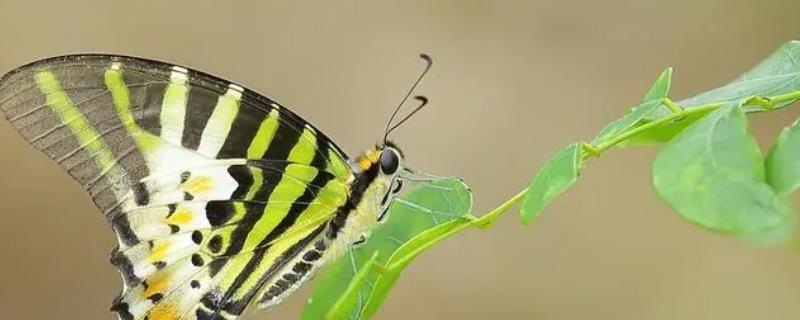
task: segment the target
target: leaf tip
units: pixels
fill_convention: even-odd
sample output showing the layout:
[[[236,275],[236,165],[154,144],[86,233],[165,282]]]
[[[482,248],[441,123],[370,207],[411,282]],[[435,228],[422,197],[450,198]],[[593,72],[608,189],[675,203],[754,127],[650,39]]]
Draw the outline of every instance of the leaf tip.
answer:
[[[523,209],[520,211],[520,220],[522,225],[525,226],[529,225],[537,214],[533,213]]]

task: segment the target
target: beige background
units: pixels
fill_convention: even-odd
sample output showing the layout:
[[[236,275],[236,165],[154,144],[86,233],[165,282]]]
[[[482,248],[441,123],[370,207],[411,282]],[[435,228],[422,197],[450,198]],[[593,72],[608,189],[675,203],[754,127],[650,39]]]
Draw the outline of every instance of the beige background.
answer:
[[[233,79],[282,102],[317,125],[352,154],[377,141],[390,111],[422,66],[416,55],[422,50],[435,56],[437,65],[418,91],[431,97],[431,106],[395,135],[413,165],[426,171],[464,177],[475,190],[479,214],[526,186],[536,169],[560,147],[578,139],[587,139],[643,95],[652,79],[668,64],[676,67],[673,96],[681,97],[724,82],[762,58],[783,42],[800,35],[800,2],[739,0],[487,1],[322,1],[318,3],[275,1],[266,4],[141,1],[82,1],[76,2],[0,1],[0,74],[34,59],[64,53],[93,51],[123,53],[173,61]],[[756,248],[741,241],[705,232],[684,221],[656,199],[649,184],[649,165],[655,149],[616,150],[591,163],[576,187],[557,201],[540,220],[525,229],[511,212],[492,231],[470,231],[429,252],[406,272],[378,319],[800,319],[800,256],[786,248]],[[112,233],[79,188],[58,167],[27,146],[5,122],[0,122],[0,193],[3,199],[0,232],[0,319],[112,319],[107,306],[120,289],[118,276],[106,260],[114,244]],[[753,125],[765,148],[774,134],[798,115],[797,107],[771,115],[754,117]],[[261,312],[247,319],[295,319],[308,293],[308,287],[268,314]]]

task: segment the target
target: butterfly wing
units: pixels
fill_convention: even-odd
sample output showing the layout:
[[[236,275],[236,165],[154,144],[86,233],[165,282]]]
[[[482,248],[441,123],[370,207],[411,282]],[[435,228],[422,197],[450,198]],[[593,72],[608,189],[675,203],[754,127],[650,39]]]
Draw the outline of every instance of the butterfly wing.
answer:
[[[87,190],[95,203],[110,221],[119,239],[119,247],[112,255],[112,261],[124,278],[124,290],[113,306],[121,319],[235,319],[259,293],[274,298],[296,285],[308,274],[310,261],[304,261],[308,252],[324,250],[323,232],[327,221],[346,200],[352,175],[344,153],[323,134],[295,114],[267,98],[229,82],[207,74],[159,62],[129,57],[102,55],[72,55],[43,60],[18,69],[0,78],[0,110],[25,139],[56,161]]]

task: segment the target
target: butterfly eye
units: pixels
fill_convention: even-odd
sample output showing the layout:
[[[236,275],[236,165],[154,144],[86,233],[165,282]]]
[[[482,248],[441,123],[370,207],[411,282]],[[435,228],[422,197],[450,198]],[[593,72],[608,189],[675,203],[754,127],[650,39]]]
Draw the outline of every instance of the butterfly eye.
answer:
[[[399,166],[399,160],[398,156],[396,152],[390,149],[384,149],[381,154],[380,159],[380,167],[381,171],[385,174],[390,175],[394,174],[397,170]]]

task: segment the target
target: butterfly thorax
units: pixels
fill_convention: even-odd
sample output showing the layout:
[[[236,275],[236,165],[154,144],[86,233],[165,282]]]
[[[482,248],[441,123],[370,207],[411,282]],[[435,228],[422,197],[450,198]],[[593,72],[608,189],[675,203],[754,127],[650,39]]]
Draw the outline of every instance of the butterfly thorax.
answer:
[[[350,195],[348,201],[330,223],[331,227],[327,236],[333,241],[326,260],[330,261],[336,259],[356,244],[365,240],[369,234],[381,221],[381,216],[394,195],[390,190],[394,179],[393,175],[382,172],[380,163],[381,147],[376,147],[365,152],[350,163],[354,173],[354,179],[350,186]]]
[[[371,231],[375,229],[383,220],[384,213],[395,194],[399,189],[392,190],[391,186],[396,182],[394,172],[388,174],[382,169],[381,162],[382,147],[376,147],[367,151],[355,159],[350,161],[353,177],[349,184],[349,195],[347,201],[339,208],[334,216],[328,223],[324,234],[311,245],[306,248],[278,274],[277,279],[285,279],[280,283],[274,282],[265,286],[262,290],[259,306],[263,308],[271,306],[280,302],[295,290],[320,267],[339,258],[367,239]],[[289,284],[286,280],[293,280]]]

